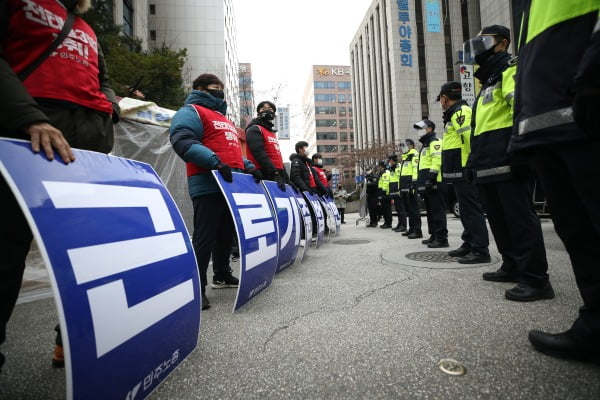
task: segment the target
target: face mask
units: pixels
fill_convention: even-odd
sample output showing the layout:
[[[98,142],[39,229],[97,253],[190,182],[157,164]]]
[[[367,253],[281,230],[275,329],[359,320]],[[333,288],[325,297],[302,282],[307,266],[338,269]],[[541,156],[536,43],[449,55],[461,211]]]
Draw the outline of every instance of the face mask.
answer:
[[[490,48],[475,56],[475,60],[478,65],[483,66],[485,65],[494,54],[494,52],[495,46],[491,48]]]
[[[214,97],[223,100],[225,96],[224,97],[224,92],[223,90],[211,89],[206,89],[206,93],[207,92],[213,96]]]
[[[274,119],[275,115],[275,113],[271,111],[264,111],[260,113],[259,112],[259,117],[266,120],[271,121]]]
[[[318,159],[314,161],[314,164],[317,166],[321,167],[323,166],[322,161],[323,160],[318,160]]]
[[[418,138],[424,137],[423,136],[428,133],[427,132],[426,129],[419,129],[418,131],[417,129],[417,134]]]

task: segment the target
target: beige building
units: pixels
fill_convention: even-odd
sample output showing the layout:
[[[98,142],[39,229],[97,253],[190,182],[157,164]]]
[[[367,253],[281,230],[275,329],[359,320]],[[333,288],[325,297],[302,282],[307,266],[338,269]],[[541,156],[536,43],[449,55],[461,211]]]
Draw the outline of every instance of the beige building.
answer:
[[[436,123],[438,133],[443,132],[441,107],[435,100],[442,84],[451,80],[461,81],[462,43],[478,33],[482,26],[497,24],[508,26],[515,38],[513,26],[514,14],[510,1],[474,0],[449,1],[441,0],[374,0],[369,8],[350,45],[350,53],[352,76],[352,90],[354,105],[355,146],[361,149],[392,143],[397,146],[407,138],[417,139],[412,124],[426,117]]]
[[[303,98],[304,122],[302,138],[309,143],[309,155],[316,153],[321,153],[325,169],[330,173],[336,168],[340,174],[340,182],[345,183],[354,182],[354,168],[344,168],[341,161],[344,154],[354,150],[354,140],[352,98],[350,67],[337,65],[314,65],[307,83]]]

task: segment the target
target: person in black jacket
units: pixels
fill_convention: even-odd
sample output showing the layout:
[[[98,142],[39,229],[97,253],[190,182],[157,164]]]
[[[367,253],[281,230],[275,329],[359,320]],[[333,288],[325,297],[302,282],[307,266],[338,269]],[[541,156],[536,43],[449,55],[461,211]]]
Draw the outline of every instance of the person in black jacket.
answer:
[[[281,190],[285,192],[285,184],[291,183],[288,175],[283,163],[279,145],[272,120],[275,118],[276,108],[275,104],[269,101],[261,101],[257,107],[257,117],[253,119],[246,128],[246,140],[248,151],[247,157],[261,172],[264,179],[276,182]]]
[[[312,162],[307,155],[308,142],[303,141],[296,142],[295,149],[296,153],[290,155],[291,166],[290,173],[290,177],[291,181],[299,190],[303,192],[307,191],[313,194],[326,194],[327,190],[322,184],[319,179],[316,171],[314,170]]]

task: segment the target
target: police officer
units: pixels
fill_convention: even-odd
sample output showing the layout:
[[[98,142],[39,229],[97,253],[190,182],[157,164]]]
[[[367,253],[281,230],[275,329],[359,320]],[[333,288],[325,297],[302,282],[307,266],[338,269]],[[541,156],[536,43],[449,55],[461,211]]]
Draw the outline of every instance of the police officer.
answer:
[[[445,131],[443,138],[442,159],[442,177],[444,182],[452,183],[460,208],[460,218],[463,228],[462,238],[463,243],[459,248],[448,253],[451,257],[459,257],[458,262],[464,264],[486,263],[491,261],[488,248],[489,242],[487,227],[480,200],[477,186],[465,181],[463,176],[464,170],[470,151],[471,121],[472,110],[461,96],[461,86],[459,82],[452,81],[443,84],[437,99],[444,111],[443,116]]]
[[[544,2],[528,2],[525,8],[516,78],[515,117],[510,151],[530,151],[550,207],[555,229],[569,254],[583,303],[576,320],[570,328],[558,334],[535,331],[529,332],[529,339],[537,350],[555,356],[600,362],[600,257],[598,251],[600,240],[600,164],[596,161],[600,142],[600,131],[597,118],[600,105],[600,28],[599,14],[600,4],[597,0],[548,0]]]
[[[548,267],[540,221],[533,208],[529,169],[525,158],[508,155],[507,150],[513,127],[514,76],[516,72],[516,62],[506,50],[510,40],[510,30],[504,26],[494,25],[483,28],[478,36],[464,43],[465,60],[473,59],[480,66],[474,75],[483,85],[475,102],[470,154],[467,167],[472,171],[474,182],[479,185],[481,197],[498,248],[504,262],[497,271],[483,273],[483,279],[489,281],[518,282],[517,286],[505,292],[505,298],[515,301],[533,301],[543,299],[551,299],[555,296],[547,271]]]
[[[408,149],[402,156],[402,163],[400,175],[400,182],[401,198],[408,216],[409,229],[401,234],[411,239],[422,238],[421,223],[421,217],[415,189],[416,180],[416,176],[418,165],[419,154],[415,147],[415,142],[411,139],[406,139],[405,143]]]
[[[430,237],[421,242],[426,245],[430,248],[440,248],[449,247],[445,205],[442,191],[440,186],[441,178],[441,161],[442,141],[436,137],[435,128],[435,124],[427,118],[413,125],[417,131],[422,145],[418,163],[417,188],[418,192],[423,194],[427,213],[427,217],[428,229]]]
[[[379,164],[380,174],[378,183],[379,193],[378,199],[381,207],[381,213],[384,219],[384,224],[380,225],[380,228],[384,229],[388,229],[392,227],[392,214],[391,209],[390,186],[390,172],[388,167],[383,160]]]
[[[366,183],[367,208],[368,206],[369,217],[370,223],[366,227],[377,227],[378,217],[377,207],[379,194],[378,183],[379,177],[377,171],[367,167],[365,179]]]
[[[400,187],[399,185],[401,169],[401,164],[399,164],[397,155],[393,154],[393,155],[388,156],[389,169],[390,175],[389,185],[390,199],[393,204],[398,216],[398,223],[392,231],[399,232],[406,232],[406,217],[407,217],[401,197]]]

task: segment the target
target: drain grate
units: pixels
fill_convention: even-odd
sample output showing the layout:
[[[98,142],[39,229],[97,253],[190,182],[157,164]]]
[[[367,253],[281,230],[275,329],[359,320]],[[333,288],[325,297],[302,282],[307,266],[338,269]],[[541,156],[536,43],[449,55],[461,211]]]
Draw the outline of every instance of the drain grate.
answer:
[[[360,239],[342,239],[344,240],[339,240],[333,241],[333,244],[347,245],[366,244],[370,243],[371,242],[370,240]]]
[[[424,252],[419,252],[409,253],[404,256],[411,260],[423,262],[446,263],[451,263],[456,262],[456,258],[450,256],[445,252],[428,251]]]

